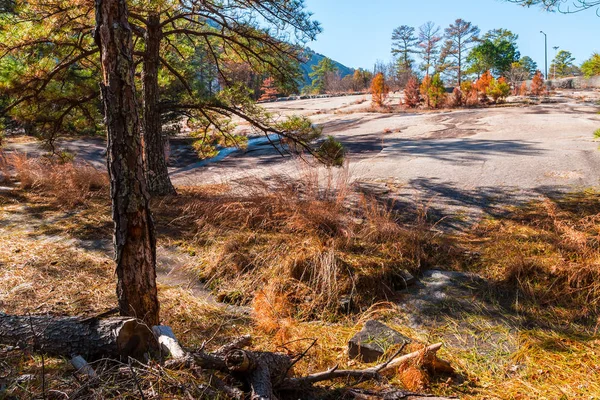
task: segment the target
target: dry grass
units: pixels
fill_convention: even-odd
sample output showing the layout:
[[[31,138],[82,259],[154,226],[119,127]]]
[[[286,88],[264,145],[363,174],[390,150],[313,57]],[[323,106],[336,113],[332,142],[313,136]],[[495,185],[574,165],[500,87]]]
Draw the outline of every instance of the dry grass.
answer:
[[[30,158],[25,155],[13,153],[5,157],[3,171],[9,171],[19,183],[21,188],[45,193],[58,199],[66,207],[81,205],[91,198],[106,196],[108,192],[108,177],[106,173],[97,169],[91,165],[84,163],[67,162],[63,163],[42,157]]]
[[[502,218],[485,220],[472,230],[444,239],[432,235],[422,213],[412,225],[401,224],[393,208],[356,192],[347,175],[308,174],[297,181],[286,178],[246,183],[240,187],[216,186],[180,190],[181,195],[155,202],[160,242],[195,255],[195,272],[228,300],[252,305],[253,315],[244,317],[200,299],[181,287],[158,286],[164,323],[172,326],[184,344],[194,348],[206,341],[208,350],[219,346],[231,337],[251,333],[255,338],[254,348],[300,354],[317,338],[318,342],[293,371],[298,375],[324,370],[338,363],[342,369],[363,367],[346,357],[346,341],[370,318],[379,318],[400,332],[425,343],[446,341],[440,353],[458,372],[459,378],[433,375],[422,362],[405,366],[390,382],[407,387],[428,387],[427,391],[471,399],[496,398],[525,399],[596,398],[600,392],[600,341],[595,329],[598,316],[598,281],[600,222],[600,193],[586,192],[530,204]],[[13,313],[43,313],[91,315],[116,305],[114,267],[108,254],[83,249],[76,240],[110,237],[110,213],[107,196],[86,195],[75,212],[60,207],[61,192],[53,185],[41,183],[0,193],[0,310]],[[438,264],[475,272],[489,279],[496,291],[480,295],[506,307],[506,315],[446,315],[435,330],[416,331],[396,319],[406,311],[390,303],[375,303],[392,295],[394,286],[400,284],[396,272],[404,268],[414,271]],[[9,382],[6,394],[22,398],[41,397],[41,357],[30,353],[0,350],[0,383]],[[161,375],[141,366],[137,371],[147,398],[189,398],[208,393],[206,376],[170,370]],[[60,396],[49,389],[71,393],[82,388],[65,359],[44,359],[47,397]],[[137,388],[129,377],[108,372],[102,385],[91,387],[83,398],[135,398]],[[17,383],[16,377],[33,373],[33,380]],[[468,337],[463,344],[446,339],[451,336]],[[464,330],[465,319],[473,319],[473,330]],[[345,316],[349,297],[355,312]],[[509,321],[500,328],[495,320],[506,317]],[[510,341],[509,351],[496,342]]]
[[[424,262],[418,236],[428,234],[427,230],[404,226],[400,224],[390,206],[378,202],[354,191],[346,173],[321,173],[311,170],[299,180],[281,177],[267,181],[246,182],[240,187],[206,195],[197,190],[182,190],[180,196],[163,202],[156,207],[158,217],[176,231],[187,230],[186,236],[195,238],[185,244],[198,260],[193,272],[221,295],[221,299],[240,304],[249,304],[255,294],[264,289],[269,293],[289,294],[287,301],[291,308],[287,313],[297,318],[323,318],[323,310],[331,315],[341,312],[358,311],[393,294],[394,290],[403,285],[402,270],[407,269],[415,272]]]
[[[463,265],[495,282],[501,292],[516,293],[520,296],[519,311],[528,313],[539,312],[563,321],[574,321],[588,324],[599,322],[600,306],[600,194],[596,192],[584,192],[552,200],[533,203],[528,207],[516,209],[508,218],[484,220],[470,235],[466,247],[482,255],[477,259]]]

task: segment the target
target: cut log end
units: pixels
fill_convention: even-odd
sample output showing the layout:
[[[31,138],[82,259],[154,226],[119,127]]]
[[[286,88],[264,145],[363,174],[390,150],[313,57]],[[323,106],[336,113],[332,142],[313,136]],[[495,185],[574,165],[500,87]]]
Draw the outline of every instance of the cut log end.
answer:
[[[156,341],[152,332],[147,326],[134,319],[127,320],[124,320],[118,331],[117,341],[117,345],[122,355],[128,357],[132,357],[138,359],[142,358],[149,349],[156,346]]]

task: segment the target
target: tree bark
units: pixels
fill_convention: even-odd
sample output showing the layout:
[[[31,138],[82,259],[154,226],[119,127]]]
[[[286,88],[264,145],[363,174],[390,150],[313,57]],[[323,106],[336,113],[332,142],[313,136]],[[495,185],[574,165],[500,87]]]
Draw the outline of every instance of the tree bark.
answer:
[[[96,24],[95,39],[101,51],[101,61],[103,76],[101,86],[108,140],[107,160],[111,186],[111,195],[114,226],[114,237],[116,270],[118,279],[117,291],[120,313],[125,316],[133,316],[142,320],[149,326],[159,325],[159,307],[156,283],[156,242],[153,222],[149,207],[149,201],[143,169],[138,108],[135,91],[132,34],[125,0],[96,0]]]
[[[144,102],[143,118],[144,126],[143,135],[145,171],[148,188],[151,195],[164,195],[175,194],[175,190],[169,178],[167,163],[165,155],[165,148],[169,140],[163,136],[159,103],[159,94],[158,75],[160,60],[160,45],[162,37],[159,14],[152,13],[148,16],[145,37],[145,52],[143,60],[143,80]]]
[[[45,354],[69,357],[80,355],[88,357],[112,357],[116,358],[129,356],[139,358],[147,351],[154,338],[149,328],[135,319],[127,317],[117,317],[106,319],[98,319],[82,320],[76,317],[34,316],[16,316],[0,313],[0,344],[24,347],[31,347]]]

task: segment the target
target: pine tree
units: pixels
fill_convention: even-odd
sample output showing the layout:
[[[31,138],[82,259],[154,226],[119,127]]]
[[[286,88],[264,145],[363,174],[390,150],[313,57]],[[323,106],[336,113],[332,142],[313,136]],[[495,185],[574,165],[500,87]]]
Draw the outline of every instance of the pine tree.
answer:
[[[441,55],[442,64],[445,64],[446,68],[456,71],[458,85],[460,86],[462,79],[466,59],[468,51],[471,45],[477,41],[480,32],[479,28],[471,23],[458,18],[454,23],[445,29],[445,33],[446,41],[443,47]]]
[[[538,70],[533,77],[530,90],[532,95],[537,96],[543,95],[545,91],[544,78],[542,73]]]
[[[272,77],[269,77],[264,80],[260,90],[262,94],[258,100],[261,101],[272,101],[276,99],[278,94],[278,90]]]
[[[421,84],[420,91],[426,102],[427,107],[432,108],[438,108],[444,105],[445,97],[445,89],[443,81],[441,79],[439,74],[436,74],[432,77],[426,76]]]
[[[411,108],[415,108],[421,103],[421,98],[419,88],[419,82],[415,76],[411,76],[408,82],[404,91],[404,105],[405,105]]]
[[[389,92],[389,88],[386,83],[384,75],[380,72],[381,73],[377,73],[373,79],[371,86],[372,101],[375,105],[379,106],[383,106],[388,96]]]

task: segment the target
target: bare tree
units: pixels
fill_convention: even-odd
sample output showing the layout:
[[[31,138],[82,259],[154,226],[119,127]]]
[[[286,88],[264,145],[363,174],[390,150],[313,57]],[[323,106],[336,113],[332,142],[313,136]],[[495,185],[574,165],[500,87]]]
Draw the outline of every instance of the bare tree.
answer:
[[[429,75],[429,71],[432,66],[435,73],[435,68],[439,54],[439,42],[444,38],[440,34],[441,28],[430,21],[429,21],[419,27],[418,39],[419,39],[418,45],[421,52],[421,58],[423,59],[422,68],[425,72],[427,77]]]
[[[478,36],[480,32],[479,28],[471,23],[458,18],[454,23],[445,29],[445,36],[446,40],[441,53],[441,59],[446,69],[452,70],[456,71],[458,85],[462,83],[463,68],[470,46],[478,40]]]

